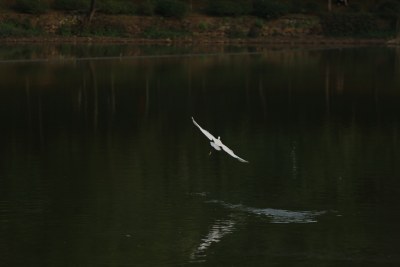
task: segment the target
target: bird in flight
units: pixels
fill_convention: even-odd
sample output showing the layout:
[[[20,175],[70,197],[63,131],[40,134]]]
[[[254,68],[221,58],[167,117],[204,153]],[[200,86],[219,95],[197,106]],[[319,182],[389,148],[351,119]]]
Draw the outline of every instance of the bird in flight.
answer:
[[[195,121],[193,117],[192,116],[192,120],[195,126],[197,126],[204,135],[210,140],[210,144],[215,150],[220,151],[221,151],[221,149],[231,156],[237,159],[241,162],[246,163],[248,163],[248,161],[241,158],[235,154],[232,150],[222,143],[219,136],[216,138],[206,130],[205,130]]]

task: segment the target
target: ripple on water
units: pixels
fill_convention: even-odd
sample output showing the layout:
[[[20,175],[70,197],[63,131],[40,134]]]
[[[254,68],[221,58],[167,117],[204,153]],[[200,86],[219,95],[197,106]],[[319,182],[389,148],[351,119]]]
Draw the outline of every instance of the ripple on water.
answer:
[[[252,215],[269,217],[271,223],[314,223],[318,222],[317,217],[327,212],[324,211],[294,211],[281,209],[265,208],[256,208],[247,206],[240,204],[233,204],[218,200],[210,200],[206,203],[214,203],[222,206],[236,212],[244,212]]]

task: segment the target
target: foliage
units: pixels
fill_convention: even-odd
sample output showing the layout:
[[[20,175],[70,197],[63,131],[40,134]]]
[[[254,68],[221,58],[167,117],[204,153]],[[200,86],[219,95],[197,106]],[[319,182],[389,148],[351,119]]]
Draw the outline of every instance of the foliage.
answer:
[[[250,2],[245,1],[223,0],[210,0],[208,3],[206,10],[207,14],[215,16],[236,16],[245,15],[251,13],[252,7],[250,3]]]
[[[90,25],[74,24],[64,24],[57,30],[57,34],[64,36],[94,36],[105,37],[103,36],[112,37],[128,37],[128,32],[125,25],[117,21],[98,20],[94,19]]]
[[[207,22],[202,21],[202,23],[201,21],[198,25],[198,29],[201,31],[205,31],[209,30],[210,26]]]
[[[93,21],[89,27],[83,29],[80,33],[80,35],[85,36],[98,36],[119,37],[126,37],[128,36],[127,31],[124,24],[121,23],[117,21],[116,22],[104,21]]]
[[[62,36],[71,36],[77,33],[76,29],[73,27],[69,25],[63,25],[57,30],[57,34],[58,34]]]
[[[362,6],[358,3],[356,3],[350,2],[348,6],[349,11],[355,13],[362,12],[363,10]]]
[[[256,20],[250,28],[248,33],[247,36],[251,38],[257,38],[261,36],[263,25],[263,21],[259,19],[257,20]]]
[[[14,24],[8,23],[0,23],[0,37],[6,37],[19,36],[23,36],[25,32],[24,30],[20,28],[15,26]]]
[[[270,20],[291,13],[319,14],[324,34],[330,36],[347,36],[370,37],[377,34],[386,34],[390,31],[394,32],[397,22],[400,18],[400,0],[383,0],[350,2],[348,6],[334,7],[334,13],[327,13],[326,1],[322,2],[317,0],[219,0],[190,0],[194,2],[194,10],[203,11],[212,16],[230,16],[235,17],[245,15],[252,15],[257,16],[259,21],[244,29],[240,27],[241,23],[227,31],[227,36],[235,38],[246,36],[251,37],[259,37],[262,33],[262,27],[265,20]],[[183,18],[189,11],[189,0],[96,0],[96,11],[107,14],[134,14],[151,16],[155,14],[166,17]],[[88,12],[90,0],[0,0],[0,7],[7,8],[13,8],[19,12],[34,14],[40,14],[48,11],[50,7],[58,10],[71,11],[81,11]],[[88,35],[102,35],[113,36],[118,34],[126,35],[126,29],[117,25],[98,25],[89,29],[82,29],[82,25],[69,26],[64,25],[59,28],[58,33],[64,35],[72,35],[84,33]],[[23,23],[13,23],[3,21],[1,25],[1,35],[24,35],[20,33],[24,31],[26,36],[36,34],[37,30]],[[189,34],[179,30],[155,28],[154,26],[147,29],[142,33],[150,38],[174,38],[178,36],[183,36]],[[200,22],[197,27],[201,31],[212,31],[211,26],[205,22]]]
[[[156,3],[155,9],[155,13],[162,16],[167,17],[182,18],[186,15],[188,11],[188,7],[187,4],[181,1],[175,0],[158,0]]]
[[[42,33],[40,30],[31,26],[30,23],[26,22],[20,23],[13,21],[6,21],[1,23],[0,24],[0,37],[25,37],[36,36]]]
[[[79,10],[87,10],[89,7],[90,1],[88,0],[54,0],[54,2],[53,4],[55,9],[62,10],[70,11]]]
[[[396,20],[400,18],[400,1],[390,0],[386,0],[379,4],[375,7],[374,12],[375,13],[380,17],[388,20],[393,24],[395,24]]]
[[[305,1],[291,0],[291,1],[288,6],[289,6],[289,12],[292,13],[314,14],[318,14],[322,12],[321,7],[321,5],[315,1],[310,1],[312,0]]]
[[[248,33],[245,30],[238,26],[234,26],[233,24],[232,28],[231,26],[227,32],[228,39],[229,38],[243,38],[247,37]]]
[[[101,0],[103,1],[98,1],[98,3],[97,8],[98,8],[100,12],[107,14],[135,14],[136,10],[135,11],[135,7],[131,1],[125,0],[121,0],[117,1],[113,0]]]
[[[151,26],[143,31],[142,35],[146,38],[155,39],[167,39],[167,38],[171,39],[185,37],[190,35],[190,33],[186,31],[179,30],[173,29],[161,29],[157,27]]]
[[[281,16],[288,14],[290,9],[289,10],[289,5],[283,2],[279,2],[274,0],[254,0],[253,5],[254,15],[268,20],[275,19]]]
[[[317,14],[321,12],[319,4],[314,2],[308,1],[309,2],[305,2],[303,6],[303,13],[313,14]]]
[[[155,11],[155,5],[153,1],[149,0],[145,0],[145,1],[140,2],[137,7],[137,14],[146,16],[150,16],[154,15]]]
[[[14,5],[14,9],[19,12],[33,14],[41,14],[45,13],[48,9],[49,7],[46,1],[42,0],[17,0]]]
[[[378,24],[375,17],[373,15],[366,13],[357,13],[353,14],[347,13],[331,13],[333,14],[328,14],[321,17],[321,22],[324,34],[330,36],[335,36],[342,37],[349,36],[368,37],[376,34],[379,30]]]

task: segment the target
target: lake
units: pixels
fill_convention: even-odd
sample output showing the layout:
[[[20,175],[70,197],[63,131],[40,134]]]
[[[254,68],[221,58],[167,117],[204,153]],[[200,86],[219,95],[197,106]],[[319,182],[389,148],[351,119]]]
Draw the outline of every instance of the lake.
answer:
[[[400,49],[388,47],[345,47],[339,48],[297,47],[211,47],[61,46],[0,46],[0,158],[0,260],[4,266],[346,266],[400,266],[400,135]],[[223,152],[212,151],[208,140],[192,122],[191,116],[204,128],[221,140],[248,163],[242,163]]]

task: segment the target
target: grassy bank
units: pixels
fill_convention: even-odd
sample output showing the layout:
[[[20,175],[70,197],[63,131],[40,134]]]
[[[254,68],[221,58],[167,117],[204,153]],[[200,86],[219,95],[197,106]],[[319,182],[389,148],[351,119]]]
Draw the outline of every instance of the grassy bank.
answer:
[[[347,6],[335,6],[328,12],[326,5],[318,1],[307,1],[300,3],[291,0],[278,2],[271,0],[248,0],[236,1],[226,0],[204,1],[154,0],[135,1],[131,0],[97,0],[93,15],[89,21],[90,0],[4,0],[0,15],[0,41],[6,42],[29,41],[50,41],[83,42],[92,41],[131,42],[242,42],[258,43],[263,42],[318,42],[322,43],[335,40],[342,42],[375,42],[393,39],[396,34],[397,8],[400,13],[400,1],[353,1]]]

